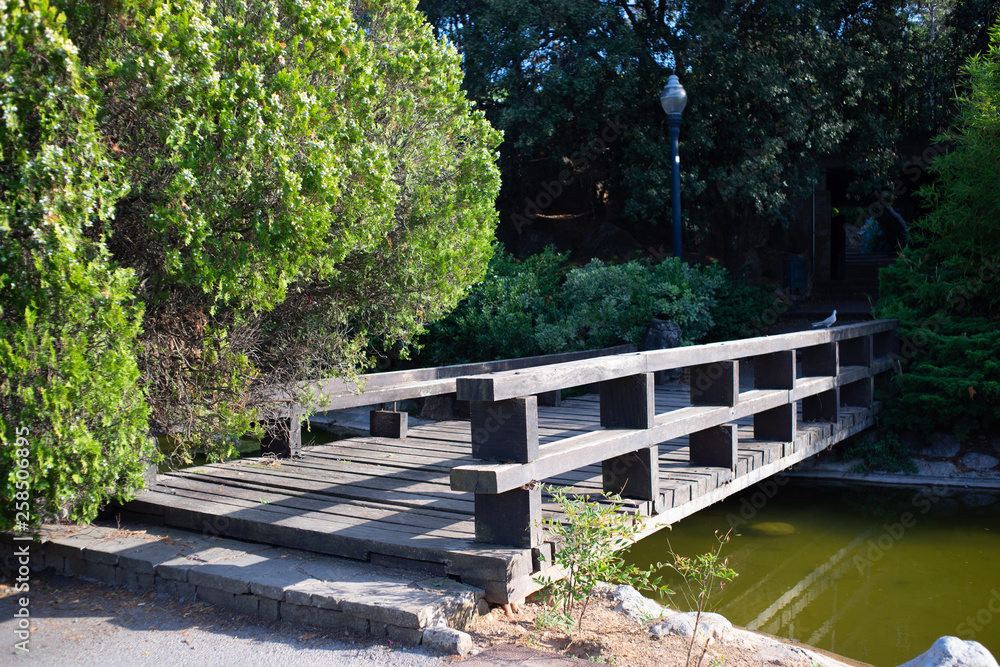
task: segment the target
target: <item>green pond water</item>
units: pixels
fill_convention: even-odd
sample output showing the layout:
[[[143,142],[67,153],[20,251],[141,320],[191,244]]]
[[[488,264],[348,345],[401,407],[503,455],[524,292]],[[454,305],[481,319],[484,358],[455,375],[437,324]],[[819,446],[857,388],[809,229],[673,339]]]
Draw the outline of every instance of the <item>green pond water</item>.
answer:
[[[703,510],[634,545],[628,559],[644,565],[667,560],[667,539],[676,553],[694,556],[715,547],[714,531],[735,528],[723,552],[740,576],[713,599],[713,608],[737,625],[806,643],[881,667],[896,666],[927,650],[939,636],[950,635],[978,641],[1000,657],[1000,502],[996,495],[929,488],[893,489],[767,483],[760,485]],[[686,605],[680,594],[664,602],[680,609]]]

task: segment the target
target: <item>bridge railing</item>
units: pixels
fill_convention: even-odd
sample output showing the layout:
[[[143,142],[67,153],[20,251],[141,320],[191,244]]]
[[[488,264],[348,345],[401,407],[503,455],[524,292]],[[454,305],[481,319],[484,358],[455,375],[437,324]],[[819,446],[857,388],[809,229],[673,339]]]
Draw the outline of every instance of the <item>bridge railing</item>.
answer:
[[[398,401],[444,395],[456,393],[456,380],[462,376],[526,369],[545,365],[584,361],[605,356],[634,352],[637,347],[629,344],[600,349],[400,371],[359,375],[353,378],[335,378],[309,382],[300,382],[287,387],[271,387],[265,391],[269,407],[261,417],[269,426],[269,433],[262,443],[264,450],[286,455],[299,453],[301,446],[300,422],[309,415],[332,410],[383,404],[389,406]],[[391,409],[371,411],[371,434],[378,437],[403,438],[407,431],[407,413]],[[559,405],[559,391],[540,392],[536,399],[542,405]]]
[[[594,359],[458,378],[457,398],[470,401],[472,456],[481,462],[455,467],[451,473],[451,489],[475,492],[476,541],[529,548],[540,544],[541,493],[538,482],[591,464],[602,463],[605,490],[638,500],[659,501],[658,444],[687,435],[692,464],[726,468],[735,473],[738,440],[735,420],[752,416],[755,440],[795,442],[799,400],[803,421],[838,423],[841,406],[874,408],[874,376],[891,369],[895,345],[896,320],[881,320],[830,328],[687,347],[622,354]],[[600,386],[600,420],[602,429],[539,445],[537,395],[587,384]],[[690,406],[657,414],[654,405],[654,372],[690,368]],[[754,388],[740,390],[740,361],[753,361]]]

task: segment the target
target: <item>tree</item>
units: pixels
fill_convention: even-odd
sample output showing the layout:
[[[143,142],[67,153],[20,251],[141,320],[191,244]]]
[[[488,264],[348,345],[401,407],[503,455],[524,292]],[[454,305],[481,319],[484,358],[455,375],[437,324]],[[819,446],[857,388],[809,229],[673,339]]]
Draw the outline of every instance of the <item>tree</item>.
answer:
[[[60,285],[92,310],[99,305],[114,310],[129,335],[112,337],[133,375],[108,392],[108,399],[137,403],[133,426],[149,414],[155,428],[182,444],[227,456],[230,438],[250,430],[273,385],[355,372],[369,361],[373,346],[402,344],[451,307],[485,271],[496,214],[492,204],[499,185],[494,150],[500,139],[462,93],[458,55],[431,32],[411,0],[304,0],[244,0],[210,4],[195,0],[67,3],[24,0],[4,5],[6,34],[15,35],[32,10],[41,10],[36,39],[0,53],[0,57],[25,62],[4,90],[14,109],[5,116],[2,190],[7,212],[0,243],[13,251],[0,260],[0,283],[6,283],[1,324],[12,332],[30,331],[34,320],[61,331],[72,313],[55,307],[40,315],[26,314],[24,285],[54,290],[39,264],[45,251],[36,241],[47,220],[44,206],[28,218],[16,198],[48,203],[53,186],[24,179],[50,151],[63,156],[67,181],[92,184],[64,219],[80,239],[53,261],[62,272],[93,255],[94,286]],[[6,355],[10,380],[2,386],[4,443],[23,422],[37,439],[49,430],[42,421],[64,418],[58,407],[43,415],[27,412],[25,399],[53,369],[51,360],[31,376],[18,366],[26,352],[14,348]],[[88,116],[51,101],[51,117],[38,117],[40,100],[48,100],[44,48],[59,53],[77,72],[61,93]],[[123,443],[112,434],[96,440],[105,456]],[[9,151],[7,137],[31,127],[19,151]],[[91,415],[89,387],[80,385],[81,413]],[[87,136],[94,156],[89,163],[75,154]],[[147,454],[144,437],[131,440],[132,458]],[[53,432],[54,448],[72,448],[62,435]],[[81,327],[104,323],[83,311]],[[103,366],[81,360],[90,373]]]
[[[670,197],[670,156],[665,118],[655,99],[668,74],[676,69],[691,98],[683,131],[682,195],[688,232],[723,252],[729,269],[740,269],[790,216],[792,204],[814,186],[821,161],[830,153],[842,153],[855,177],[855,194],[869,196],[888,187],[899,161],[895,147],[902,133],[932,133],[936,118],[926,105],[924,67],[928,52],[909,4],[898,0],[859,3],[714,0],[686,2],[611,0],[423,0],[420,6],[440,33],[455,41],[463,52],[467,88],[507,139],[501,148],[503,224],[521,231],[541,213],[583,213],[624,219],[637,226],[666,219]],[[968,48],[957,31],[941,31],[935,48]],[[991,1],[976,1],[970,13],[981,22]],[[937,89],[946,91],[951,80],[941,80]]]
[[[923,432],[952,431],[963,437],[975,432],[991,432],[1000,421],[1000,192],[995,185],[1000,177],[1000,119],[995,111],[1000,103],[1000,26],[993,28],[991,45],[986,55],[972,57],[965,68],[965,94],[959,98],[955,127],[939,138],[954,147],[934,161],[930,169],[936,177],[935,183],[921,191],[930,211],[913,225],[914,244],[902,252],[897,262],[881,271],[878,316],[899,318],[902,372],[897,378],[898,394],[886,419],[897,426]]]

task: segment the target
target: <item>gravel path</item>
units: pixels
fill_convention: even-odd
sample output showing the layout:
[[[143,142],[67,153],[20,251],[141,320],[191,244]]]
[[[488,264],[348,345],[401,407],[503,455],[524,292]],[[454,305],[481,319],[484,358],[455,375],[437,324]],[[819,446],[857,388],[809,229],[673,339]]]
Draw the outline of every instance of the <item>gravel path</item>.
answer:
[[[185,604],[176,600],[88,583],[48,572],[32,574],[30,584],[31,632],[28,652],[17,653],[14,614],[21,593],[15,593],[9,580],[0,584],[0,665],[38,664],[53,667],[64,665],[96,665],[104,667],[148,665],[265,667],[269,665],[379,667],[426,667],[444,665],[441,657],[420,648],[376,641],[358,633],[268,622],[239,615],[201,603]]]

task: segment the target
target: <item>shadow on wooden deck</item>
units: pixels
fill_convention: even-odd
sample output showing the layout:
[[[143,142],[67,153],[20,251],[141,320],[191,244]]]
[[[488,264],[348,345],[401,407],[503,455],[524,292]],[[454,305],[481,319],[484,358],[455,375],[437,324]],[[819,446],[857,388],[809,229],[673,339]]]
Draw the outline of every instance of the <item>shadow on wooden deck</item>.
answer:
[[[486,589],[487,600],[500,603],[518,600],[537,588],[532,575],[540,574],[551,559],[551,544],[533,548],[504,547],[475,542],[474,493],[451,490],[449,474],[455,466],[472,463],[469,421],[454,420],[412,427],[404,439],[358,437],[303,449],[301,458],[276,460],[250,459],[200,466],[158,476],[156,484],[124,507],[124,516],[222,536],[331,554],[393,567],[406,567],[446,576]],[[686,436],[659,446],[660,496],[657,501],[635,501],[633,508],[649,534],[759,481],[871,425],[875,408],[841,408],[839,423],[799,424],[794,443],[754,441],[751,417],[739,421],[739,455],[734,475],[729,469],[690,465]],[[564,400],[559,407],[538,407],[540,444],[601,429],[599,399],[595,394]],[[596,463],[544,481],[549,484],[571,487],[576,493],[601,494],[602,466]],[[656,414],[690,406],[688,386],[674,384],[656,387]],[[558,506],[543,501],[543,514],[558,512]]]

